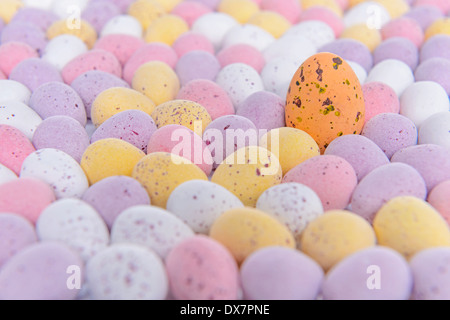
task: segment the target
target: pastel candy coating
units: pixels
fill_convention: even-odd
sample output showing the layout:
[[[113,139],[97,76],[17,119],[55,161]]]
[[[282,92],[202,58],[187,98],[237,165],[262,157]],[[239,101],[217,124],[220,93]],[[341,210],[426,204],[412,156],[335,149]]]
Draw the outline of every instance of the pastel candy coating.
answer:
[[[120,9],[114,4],[110,2],[106,1],[98,1],[93,3],[89,3],[87,7],[82,11],[81,18],[87,22],[95,29],[97,33],[100,33],[106,23],[112,18],[116,16],[121,14]]]
[[[204,79],[196,79],[198,80],[193,80],[185,84],[178,93],[176,99],[193,101],[203,106],[210,115],[212,120],[216,120],[216,119],[226,115],[231,115],[235,113],[234,107],[227,93],[218,85],[212,81]]]
[[[1,43],[7,43],[13,41],[21,42],[26,44],[35,50],[40,55],[43,51],[48,41],[44,32],[38,27],[30,23],[26,22],[15,22],[10,24],[9,24],[2,30],[1,39]]]
[[[127,62],[124,66],[123,74],[124,80],[131,84],[136,71],[143,65],[148,62],[153,61],[160,61],[165,63],[173,69],[176,65],[178,58],[176,52],[169,45],[162,43],[157,42],[146,44],[136,50],[131,56]]]
[[[214,54],[215,52],[214,47],[208,38],[202,34],[190,31],[187,31],[176,39],[173,44],[172,47],[175,51],[178,57],[182,57],[185,54],[191,51],[195,51],[202,50]],[[190,4],[195,2],[184,2],[181,4]]]
[[[42,242],[29,246],[21,251],[9,260],[3,267],[0,272],[0,284],[2,288],[0,295],[0,299],[5,300],[74,300],[80,290],[76,289],[71,289],[67,284],[70,276],[75,273],[68,274],[69,267],[74,266],[78,268],[78,275],[81,276],[84,270],[83,263],[79,256],[71,250],[65,245],[53,242]]]
[[[450,150],[447,149],[441,146],[430,144],[424,144],[426,145],[411,146],[398,151],[391,159],[392,162],[400,162],[408,164],[415,168],[421,175],[424,179],[429,192],[438,184],[446,180],[450,179],[450,173],[449,169],[450,165]]]
[[[389,163],[389,160],[381,149],[376,144],[366,137],[359,135],[344,135],[332,141],[325,151],[325,155],[333,155],[341,157],[348,161],[351,164],[355,171],[358,181],[361,181],[364,177],[375,169]]]
[[[389,248],[378,246],[361,250],[349,256],[336,265],[326,275],[322,288],[322,292],[324,300],[408,300],[412,291],[413,283],[412,273],[406,260],[397,252]],[[380,277],[378,281],[376,277]]]
[[[385,7],[380,3],[376,1],[372,1],[370,2],[366,1],[356,0],[345,13],[343,20],[346,27],[350,27],[358,24],[367,23],[372,27],[380,28],[384,25],[391,20],[391,17],[386,7]],[[376,12],[377,16],[375,21],[371,15],[372,12]]]
[[[301,252],[292,249],[281,247],[270,247],[258,250],[248,257],[241,266],[240,273],[244,294],[244,298],[248,300],[315,300],[319,294],[324,275],[322,268],[313,260]]]
[[[387,59],[382,61],[375,65],[369,73],[365,83],[374,82],[380,82],[390,86],[394,90],[399,98],[407,88],[414,83],[414,75],[412,71],[409,66],[405,63],[399,60],[391,59]]]
[[[362,88],[364,97],[366,114],[366,123],[373,117],[379,114],[384,113],[399,113],[400,109],[400,102],[395,91],[387,84],[380,82],[370,82],[363,85]]]
[[[30,7],[26,7],[16,12],[16,14],[12,18],[10,23],[19,22],[17,21],[31,23],[39,27],[41,30],[46,31],[48,27],[50,27],[58,18],[53,12],[39,8]]]
[[[375,234],[369,223],[359,216],[351,212],[340,210],[325,211],[325,213],[308,224],[302,235],[300,245],[302,251],[320,264],[323,269],[327,271],[348,256],[362,249],[374,246],[376,242]]]
[[[257,72],[261,72],[265,64],[265,60],[261,52],[252,46],[245,44],[238,44],[226,48],[222,50],[217,54],[217,58],[222,68],[230,64],[237,63],[244,63],[249,65],[254,68]]]
[[[215,240],[223,244],[231,253],[236,261],[240,264],[249,256],[254,252],[262,248],[276,246],[280,246],[288,248],[295,248],[295,241],[293,236],[285,226],[269,215],[257,209],[249,208],[236,208],[227,211],[217,218],[210,231],[210,237]]]
[[[342,18],[343,14],[341,7],[338,3],[337,1],[321,0],[305,0],[301,3],[303,8],[301,9],[306,10],[311,7],[319,4],[332,10]]]
[[[341,35],[341,38],[347,38],[356,40],[363,43],[371,52],[381,43],[382,39],[380,31],[374,28],[370,28],[365,22],[360,24],[356,24],[345,29],[344,30]]]
[[[99,252],[107,247],[109,243],[109,232],[104,222],[98,213],[88,204],[78,199],[65,199],[54,202],[43,210],[36,223],[36,231],[40,241],[57,241],[65,244],[80,255],[83,260],[87,261]]]
[[[203,79],[214,81],[221,68],[221,66],[217,58],[213,55],[207,52],[203,51],[192,51],[183,55],[178,61],[175,70],[177,74],[180,81],[181,86],[183,86],[192,80]]]
[[[107,51],[113,53],[123,67],[135,52],[146,44],[142,39],[130,35],[118,34],[112,34],[103,37],[98,40],[95,45],[94,49],[99,49]]]
[[[333,30],[337,39],[339,37],[344,29],[344,24],[340,17],[336,13],[329,9],[325,7],[321,6],[314,6],[316,7],[311,7],[300,14],[299,21],[301,22],[311,20],[319,20],[324,22],[328,24]],[[276,1],[271,0],[274,2]]]
[[[424,40],[424,33],[422,29],[417,21],[411,18],[407,17],[401,17],[390,21],[384,25],[381,31],[382,36],[384,40],[395,37],[401,37],[406,38],[412,42],[418,48],[420,48]]]
[[[43,60],[55,66],[61,71],[70,61],[79,56],[86,53],[88,49],[85,43],[80,39],[73,35],[69,35],[65,34],[56,37],[51,40],[46,46],[42,54],[42,60]]]
[[[0,81],[0,96],[1,101],[9,101],[11,100],[21,102],[28,105],[31,95],[31,91],[24,85],[19,82],[12,80],[5,79]]]
[[[110,0],[110,2],[116,5],[121,11],[122,12],[126,12],[131,3],[135,1],[133,0]],[[91,2],[93,3],[98,2],[102,2],[105,0],[92,0]]]
[[[32,140],[35,131],[37,127],[41,124],[42,120],[38,114],[32,109],[25,104],[17,101],[5,101],[0,103],[0,125],[7,125],[18,129],[30,140]]]
[[[367,77],[367,73],[365,69],[362,66],[355,62],[347,60],[348,63],[355,73],[360,83],[364,83]]]
[[[21,177],[30,177],[42,180],[52,187],[56,195],[57,199],[74,197],[79,198],[88,187],[88,182],[86,176],[77,161],[67,154],[62,151],[55,149],[48,148],[36,151],[32,153],[24,160],[20,174]]]
[[[60,1],[54,2],[49,4],[50,7],[53,12],[62,19],[66,17],[70,8],[70,6],[74,4],[73,0],[62,0]],[[87,7],[89,0],[77,0],[76,3],[78,7],[81,12]]]
[[[434,187],[428,195],[427,201],[436,209],[447,222],[450,226],[450,212],[449,208],[450,208],[449,204],[450,184],[449,180],[448,180],[441,183]]]
[[[418,66],[414,74],[415,74],[416,81],[429,81],[436,82],[442,86],[449,95],[450,93],[450,81],[448,76],[450,68],[450,60],[444,58],[436,57],[435,58],[431,58],[425,61]]]
[[[143,30],[141,23],[135,18],[129,15],[119,15],[109,20],[104,26],[100,34],[101,38],[102,37],[113,34],[123,34],[132,36],[142,38]]]
[[[324,210],[339,209],[345,209],[350,202],[351,196],[357,184],[357,177],[355,171],[350,163],[346,160],[340,157],[332,155],[324,155],[310,158],[301,163],[288,172],[283,179],[283,183],[290,182],[295,182],[303,184],[309,187],[316,192],[323,204]]]
[[[191,1],[183,1],[177,5],[171,12],[171,13],[180,17],[185,20],[189,27],[192,27],[193,23],[199,18],[203,15],[211,12],[212,10],[210,8],[199,2]]]
[[[23,6],[23,5],[20,1],[16,0],[5,0],[7,1],[2,1],[0,9],[1,9],[1,13],[0,18],[1,18],[7,23],[9,23],[13,17]]]
[[[365,70],[369,72],[373,65],[373,58],[371,53],[369,49],[362,43],[354,39],[346,38],[341,38],[328,43],[318,49],[321,52],[330,52],[336,54],[344,59],[348,60],[353,61],[361,65]]]
[[[450,35],[437,35],[432,37],[427,41],[423,44],[420,50],[420,61],[422,62],[435,57],[439,57],[443,58],[450,59],[449,48],[450,50]]]
[[[180,89],[180,82],[175,72],[166,63],[159,61],[151,61],[153,62],[148,62],[143,65],[135,72],[132,83],[132,88],[142,93],[151,99],[157,105],[173,100],[176,96]],[[155,75],[149,78],[149,74]]]
[[[414,168],[408,165],[401,163],[392,163],[377,168],[368,174],[356,187],[352,196],[351,205],[352,211],[358,214],[371,222],[376,214],[387,201],[399,196],[414,196],[421,199],[425,199],[426,195],[426,188],[424,180]]]
[[[126,176],[111,176],[100,181],[91,186],[82,196],[82,200],[89,204],[98,212],[109,228],[113,226],[114,222],[121,212],[131,207],[141,205],[150,205],[150,200],[144,188],[140,185],[138,181]]]
[[[16,65],[25,60],[31,58],[37,58],[38,54],[36,50],[31,47],[27,44],[20,42],[16,42],[12,41],[12,42],[3,43],[0,47],[0,69],[4,74],[5,76],[9,76],[9,75]]]
[[[149,26],[145,33],[144,38],[146,42],[161,42],[171,46],[178,37],[189,30],[188,24],[181,18],[175,15],[171,14],[165,14],[155,19]]]
[[[417,0],[416,2],[415,0],[414,6],[419,6],[428,5],[433,6],[437,8],[443,12],[443,13],[447,12],[450,8],[449,4],[446,1],[442,0]]]
[[[389,159],[398,151],[404,148],[415,145],[417,144],[418,132],[414,123],[408,118],[402,115],[393,113],[383,113],[375,116],[368,121],[363,128],[362,135],[370,139],[380,147]]]
[[[450,111],[443,111],[445,112],[440,112],[431,116],[421,124],[419,131],[419,144],[431,144],[440,145],[444,147],[450,147]]]
[[[240,199],[244,205],[251,207],[255,207],[259,196],[267,189],[281,183],[282,177],[282,169],[279,161],[274,154],[264,148],[256,146],[242,147],[226,158],[218,167],[211,178],[211,182],[217,183],[227,189]]]
[[[266,10],[262,10],[254,14],[248,21],[249,24],[255,25],[270,33],[275,39],[279,38],[291,27],[291,23],[282,15],[273,11]]]
[[[444,248],[436,248],[426,249],[416,254],[410,261],[410,267],[412,271],[414,280],[414,286],[412,294],[412,300],[449,300],[450,294],[447,284],[449,281],[449,273],[447,272],[449,265],[450,253],[450,249],[446,247]]]
[[[156,131],[147,142],[148,144],[147,155],[156,152],[168,152],[185,158],[200,167],[208,177],[211,173],[213,161],[210,150],[200,136],[184,126],[174,124],[176,125],[167,125],[157,130]]]
[[[43,60],[36,58],[31,58],[21,62],[12,70],[10,75],[10,79],[21,83],[28,87],[29,90],[33,91],[43,84],[50,82],[61,82],[63,81],[60,73],[58,69],[51,64]]]
[[[450,35],[450,20],[448,17],[444,17],[444,18],[436,20],[426,29],[425,34],[425,39],[427,40],[432,37],[439,34],[445,34]]]
[[[245,99],[238,107],[236,114],[250,119],[255,125],[258,130],[270,130],[280,128],[285,126],[285,100],[274,93],[266,91],[260,91],[254,93]]]
[[[224,0],[220,2],[220,3],[217,9],[218,12],[224,13],[232,17],[242,24],[246,23],[252,16],[259,12],[260,7],[251,0]]]
[[[238,22],[233,18],[226,14],[218,12],[212,12],[204,15],[197,19],[192,26],[191,30],[195,32],[199,33],[207,37],[211,42],[216,50],[220,48],[223,40],[228,31],[230,31],[233,27],[238,26]]]
[[[1,71],[0,72],[0,80],[5,80],[6,79],[6,75]]]
[[[88,71],[95,70],[105,71],[114,75],[121,78],[122,74],[122,68],[120,63],[114,55],[108,51],[103,50],[99,49],[94,49],[71,60],[62,70],[62,74],[63,78],[66,83],[70,84],[79,76]]]
[[[161,300],[165,299],[168,293],[169,285],[169,280],[162,261],[156,253],[142,246],[131,244],[116,244],[107,248],[88,261],[86,268],[86,277],[91,296],[95,300]]]
[[[311,189],[304,185],[296,183],[285,183],[268,189],[259,197],[256,204],[256,208],[270,215],[286,226],[294,236],[297,242],[300,240],[300,236],[308,224],[323,213],[323,206],[317,194]]]
[[[239,272],[238,267],[231,254],[223,245],[216,241],[205,236],[198,235],[185,240],[174,248],[169,254],[166,260],[166,269],[170,280],[170,289],[175,299],[202,300],[234,300],[238,298],[239,292]]]
[[[276,12],[280,14],[287,19],[290,23],[294,23],[298,22],[299,17],[302,10],[301,6],[299,2],[294,0],[283,1],[269,0],[263,0],[261,3],[261,8],[264,10],[268,10]]]
[[[85,42],[88,47],[88,49],[92,49],[97,39],[97,34],[94,28],[87,22],[82,19],[79,22],[79,27],[75,21],[75,25],[67,22],[65,18],[64,20],[59,20],[53,23],[47,30],[47,38],[50,40],[58,36],[65,34],[73,35],[78,37]]]
[[[217,8],[220,2],[220,0],[194,0],[192,1],[200,3],[209,8],[212,10],[218,9]]]
[[[160,2],[155,0],[137,0],[131,4],[128,8],[128,14],[133,17],[137,19],[141,24],[143,29],[146,30],[150,26],[152,22],[165,13],[164,9]]]
[[[377,64],[382,61],[388,59],[396,59],[402,61],[408,65],[414,71],[419,62],[419,56],[417,47],[409,39],[402,37],[392,37],[382,42],[373,52],[374,60],[374,64]]]
[[[112,87],[99,93],[92,104],[91,113],[91,118],[94,125],[98,127],[114,116],[124,111],[137,110],[142,111],[149,115],[151,115],[155,108],[155,103],[143,94],[133,89],[122,87]]]
[[[83,126],[85,126],[87,122],[86,111],[83,102],[78,94],[72,87],[60,82],[49,82],[42,85],[35,90],[32,95],[29,104],[31,108],[39,114],[42,119],[46,119],[52,116],[62,115],[71,117],[78,121]]]
[[[106,90],[114,87],[129,88],[129,86],[126,82],[115,76],[106,72],[96,70],[92,71],[89,71],[83,74],[78,77],[72,82],[71,87],[75,89],[83,101],[86,109],[87,118],[91,118],[91,113],[92,105],[96,98],[99,94]]]
[[[37,242],[37,236],[33,225],[29,221],[22,217],[15,214],[2,213],[0,216],[0,238],[3,245],[0,250],[0,266],[2,266],[12,257],[26,247]]]
[[[317,144],[311,136],[305,132],[299,129],[284,127],[280,127],[280,128],[269,131],[260,138],[260,146],[269,149],[279,159],[284,176],[292,169],[301,163],[310,158],[320,155],[320,150]]]
[[[150,197],[152,205],[165,208],[170,195],[175,188],[184,182],[192,180],[208,180],[206,174],[197,166],[188,160],[173,154],[161,152],[157,152],[148,155],[138,162],[133,170],[132,177],[139,181],[147,191]]]
[[[91,138],[91,142],[95,142],[99,140],[110,138],[115,138],[123,140],[130,143],[145,153],[147,152],[147,145],[150,138],[157,129],[157,128],[152,118],[145,112],[138,110],[127,110],[116,114],[104,122],[93,134]]]
[[[412,258],[416,253],[429,248],[445,246],[450,246],[450,229],[446,222],[434,208],[423,200],[409,196],[395,198],[386,203],[377,213],[373,222],[373,225],[377,238],[379,244],[394,249],[408,259]]]
[[[430,5],[421,5],[419,6],[412,7],[410,11],[405,14],[405,17],[409,17],[417,21],[423,30],[425,30],[435,21],[444,17],[443,12],[438,8],[434,6]]]
[[[55,196],[51,187],[42,181],[30,178],[20,178],[0,185],[0,211],[13,213],[21,216],[33,223],[35,223],[42,211],[44,209],[55,200]]]
[[[10,181],[16,180],[18,178],[16,174],[11,170],[7,167],[0,163],[0,185]]]
[[[28,138],[17,128],[6,125],[0,125],[0,163],[18,175],[21,169],[23,161],[28,157],[28,155],[35,151],[34,146],[30,142]]]
[[[220,86],[227,92],[235,107],[236,108],[248,97],[253,93],[264,90],[264,86],[260,76],[254,68],[242,63],[234,63],[225,67],[219,72],[215,81]]]
[[[177,187],[171,194],[167,203],[167,210],[174,214],[191,228],[196,233],[209,234],[211,226],[220,215],[231,209],[245,207],[242,203],[236,196],[220,185],[208,181],[198,180],[192,180],[184,183]]]
[[[152,250],[159,255],[161,259],[165,259],[172,249],[184,240],[194,236],[194,232],[181,220],[171,213],[156,207],[142,205],[131,207],[125,210],[118,216],[113,225],[111,232],[111,240],[113,244],[120,243],[133,243],[145,246]]]
[[[146,155],[142,151],[129,143],[119,139],[111,138],[95,141],[86,149],[82,157],[81,165],[89,181],[89,184],[92,185],[101,180],[108,177],[120,175],[131,176],[134,166]]]
[[[227,31],[223,38],[222,43],[222,48],[226,48],[233,45],[240,44],[247,44],[252,46],[262,52],[272,44],[276,40],[270,33],[263,29],[255,25],[251,24],[245,24],[243,25],[238,25],[234,26]]]

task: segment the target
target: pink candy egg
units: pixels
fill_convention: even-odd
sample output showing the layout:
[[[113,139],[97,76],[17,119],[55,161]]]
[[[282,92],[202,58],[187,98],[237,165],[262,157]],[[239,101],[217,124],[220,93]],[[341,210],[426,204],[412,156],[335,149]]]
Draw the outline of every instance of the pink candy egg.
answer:
[[[417,48],[420,48],[424,40],[424,32],[421,27],[417,21],[411,18],[405,17],[400,17],[385,24],[381,30],[381,35],[384,40],[394,37],[404,37],[408,39],[415,44]]]
[[[172,46],[178,56],[181,57],[185,54],[191,51],[203,50],[214,55],[215,51],[214,46],[208,38],[202,34],[190,31],[186,32],[176,39]]]
[[[107,35],[99,39],[95,44],[94,49],[99,49],[107,51],[112,53],[118,59],[122,66],[126,64],[132,55],[140,48],[146,44],[142,39],[130,35],[120,34],[110,34],[112,35]]]
[[[344,24],[340,17],[332,10],[326,7],[322,6],[312,6],[306,10],[301,13],[299,19],[300,22],[311,20],[317,20],[322,21],[328,24],[333,30],[337,39],[340,36],[344,29]]]
[[[447,222],[450,226],[450,180],[442,182],[433,188],[429,194],[427,199],[428,203],[432,205],[441,215]]]
[[[190,28],[196,20],[203,15],[212,12],[211,8],[208,7],[200,2],[190,1],[183,1],[176,5],[173,9],[171,13],[180,17],[185,20]]]
[[[0,163],[2,164],[17,174],[19,174],[22,166],[23,161],[28,157],[28,155],[35,151],[35,147],[31,144],[29,140],[19,129],[6,125],[0,125]]]
[[[287,0],[283,1],[275,0],[261,0],[261,9],[266,10],[272,11],[280,14],[290,22],[293,24],[297,23],[302,10],[300,2],[296,0]]]
[[[217,58],[220,63],[222,68],[230,64],[237,63],[244,63],[254,68],[257,72],[261,73],[262,70],[265,65],[265,61],[264,57],[261,52],[254,47],[246,44],[239,44],[230,46],[222,50],[217,54]]]
[[[22,61],[31,58],[37,58],[38,54],[36,50],[24,43],[18,42],[6,42],[0,46],[0,69],[4,74],[5,76],[9,76],[12,70]]]
[[[364,97],[365,105],[365,122],[369,121],[373,117],[382,113],[399,113],[400,109],[400,102],[398,97],[395,91],[391,87],[386,84],[379,82],[371,82],[363,85],[362,88]]]

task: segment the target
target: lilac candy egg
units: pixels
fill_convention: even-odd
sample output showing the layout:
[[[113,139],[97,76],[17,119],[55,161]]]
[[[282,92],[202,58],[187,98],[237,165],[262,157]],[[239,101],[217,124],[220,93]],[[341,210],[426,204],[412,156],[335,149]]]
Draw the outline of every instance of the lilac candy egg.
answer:
[[[65,245],[53,242],[42,242],[27,247],[11,258],[2,268],[0,272],[0,300],[70,300],[75,299],[80,290],[75,286],[83,284],[83,262],[79,256]]]
[[[21,22],[25,22],[33,24],[40,28],[44,32],[55,22],[59,19],[53,12],[45,10],[39,8],[29,7],[25,7],[20,10],[15,14],[10,23]]]
[[[111,228],[116,218],[121,212],[130,207],[138,205],[149,205],[150,201],[149,197],[145,189],[141,185],[140,183],[132,178],[124,176],[113,176],[104,179],[91,186],[82,196],[82,200],[93,206],[105,221],[109,228]]]
[[[412,8],[409,12],[405,13],[404,17],[408,17],[416,20],[421,27],[424,31],[435,21],[440,19],[444,17],[442,11],[438,8],[434,6],[430,5],[421,5]]]
[[[41,149],[50,148],[61,150],[74,158],[78,162],[80,162],[84,152],[90,143],[90,139],[84,127],[79,122],[72,118],[67,116],[54,116],[46,119],[38,126],[33,136],[33,144],[37,150]]]
[[[4,23],[3,19],[0,18],[0,34],[2,32],[5,26],[5,21]]]
[[[418,130],[414,123],[408,118],[402,115],[393,113],[383,113],[375,116],[366,123],[361,134],[376,143],[389,159],[398,151],[404,148],[415,145],[417,144],[418,136]]]
[[[217,58],[213,55],[205,51],[191,51],[182,56],[179,60],[176,66],[175,70],[177,74],[181,84],[183,86],[192,80],[203,79],[214,81],[217,75],[221,68],[221,66]]]
[[[92,70],[94,71],[89,71],[81,75],[73,81],[71,85],[73,89],[77,92],[83,101],[84,105],[85,105],[87,117],[90,118],[91,112],[92,104],[98,95],[102,92],[113,87],[118,87],[129,88],[130,86],[124,81],[120,78],[106,72],[101,71],[97,70]]]
[[[450,60],[443,58],[438,57],[434,57],[427,60],[420,64],[417,68],[415,72],[415,77],[416,81],[432,81],[436,82],[442,86],[446,91],[449,96],[450,94]]]
[[[393,162],[400,162],[408,164],[416,169],[421,174],[425,181],[428,191],[431,191],[437,184],[450,179],[450,150],[441,146],[430,144],[423,144],[425,145],[412,146],[401,150],[394,154],[391,160]]]
[[[359,181],[361,181],[364,177],[375,169],[390,162],[382,150],[371,140],[361,135],[344,135],[332,141],[325,151],[325,154],[339,156],[347,160],[353,167]]]
[[[252,121],[244,117],[235,115],[230,115],[221,117],[211,122],[205,130],[203,135],[203,139],[210,150],[213,158],[214,163],[213,167],[215,168],[227,157],[242,147],[259,145],[258,144],[259,133]]]
[[[123,13],[127,12],[128,7],[135,1],[133,0],[107,0],[117,6],[121,11]],[[106,0],[91,0],[92,3],[100,2],[104,2]]]
[[[29,103],[31,108],[37,112],[40,116],[44,120],[52,116],[60,115],[72,117],[80,123],[84,127],[87,122],[86,110],[82,100],[75,90],[71,87],[61,82],[48,82],[38,87],[33,93]]]
[[[153,134],[157,129],[155,122],[147,113],[139,110],[126,110],[115,115],[103,123],[94,133],[91,138],[91,144],[101,139],[114,138],[120,139],[130,143],[147,154],[147,144]]]
[[[358,41],[351,39],[338,39],[326,44],[320,48],[319,47],[319,52],[330,52],[338,55],[347,60],[353,61],[360,64],[368,73],[373,65],[373,60],[372,55],[370,51],[365,45]]]
[[[97,31],[98,35],[102,30],[105,24],[112,18],[121,14],[121,11],[115,4],[108,1],[98,1],[91,3],[86,7],[82,13],[81,18],[92,25],[91,26]]]
[[[378,246],[361,250],[349,256],[333,267],[327,274],[323,283],[322,292],[324,300],[408,300],[411,293],[413,282],[411,271],[406,260],[399,253],[389,248]]]
[[[240,275],[245,299],[250,300],[315,300],[319,293],[324,275],[322,268],[313,260],[301,252],[289,248],[279,247],[269,247],[258,250],[248,257],[241,266]]]
[[[63,82],[61,75],[58,69],[49,63],[37,58],[32,58],[23,61],[18,64],[12,71],[10,75],[10,79],[21,83],[28,87],[32,91],[36,90],[40,86],[46,83],[51,82]]]
[[[283,127],[285,126],[285,100],[271,92],[265,91],[261,91],[253,94],[243,101],[241,105],[239,106],[236,114],[250,119],[255,125],[258,130],[270,130]]]
[[[384,41],[374,50],[373,54],[374,60],[374,64],[378,64],[380,62],[384,60],[391,59],[396,59],[402,61],[408,65],[414,71],[419,62],[419,55],[417,47],[410,40],[406,38],[400,37],[393,37]]]
[[[10,23],[2,30],[1,37],[1,43],[5,43],[13,41],[18,42],[22,42],[27,44],[38,52],[40,56],[46,46],[48,41],[45,32],[38,27],[28,22],[18,22]]]
[[[440,34],[441,35],[436,35],[427,40],[423,45],[420,50],[420,61],[423,62],[427,60],[432,58],[439,57],[444,58],[450,60],[450,35]]]
[[[450,248],[444,247],[440,248],[432,248],[421,251],[412,257],[410,261],[410,266],[413,274],[414,282],[414,286],[412,294],[412,299],[417,300],[450,300],[450,288],[448,285],[450,282]]]
[[[378,211],[389,200],[399,196],[414,196],[421,199],[425,199],[427,192],[424,180],[417,170],[410,166],[402,163],[392,163],[380,167],[374,170],[361,180],[354,190],[351,200],[351,210],[362,217],[371,222]]]
[[[0,248],[0,268],[12,257],[26,247],[37,242],[37,236],[34,227],[27,219],[15,214],[2,213],[0,216],[0,242],[3,244]]]

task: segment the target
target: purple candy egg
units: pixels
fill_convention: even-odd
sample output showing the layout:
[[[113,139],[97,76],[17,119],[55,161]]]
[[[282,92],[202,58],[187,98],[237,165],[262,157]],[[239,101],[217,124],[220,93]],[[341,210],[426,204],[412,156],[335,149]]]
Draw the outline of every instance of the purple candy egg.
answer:
[[[138,110],[128,110],[119,113],[110,118],[101,125],[94,133],[91,139],[91,144],[101,139],[114,138],[120,139],[130,143],[147,154],[147,146],[150,139],[153,134],[157,129],[157,127],[153,119],[145,112]]]
[[[128,9],[128,7],[136,0],[108,0],[106,1],[110,2],[115,5],[120,9],[122,13],[126,13]],[[103,2],[106,0],[91,0],[91,3]]]
[[[438,8],[434,6],[426,5],[419,5],[421,6],[414,7],[408,12],[403,16],[416,20],[424,31],[435,21],[439,19],[443,18],[442,11]]]
[[[267,131],[278,128],[285,127],[285,101],[277,95],[271,92],[265,91],[260,91],[251,95],[241,103],[236,114],[247,118],[253,122],[258,130],[267,130]]]
[[[417,47],[409,39],[402,37],[394,37],[388,39],[384,41],[374,50],[373,54],[374,60],[374,64],[378,64],[380,62],[384,60],[390,59],[394,59],[399,60],[405,63],[413,70],[415,70],[419,62],[419,55]]]
[[[400,196],[414,196],[421,199],[425,199],[427,192],[424,180],[417,170],[410,166],[402,163],[392,163],[377,168],[367,175],[359,183],[354,190],[351,201],[351,211],[361,216],[370,222],[372,222],[375,215],[383,205],[391,199]]]
[[[18,21],[13,23],[8,24],[2,31],[1,36],[1,43],[5,43],[14,41],[17,42],[22,42],[27,44],[34,49],[41,55],[45,48],[48,42],[45,32],[43,31],[37,26],[31,23],[27,22]]]
[[[75,90],[71,87],[61,82],[48,82],[38,87],[33,93],[30,99],[29,106],[40,115],[43,120],[52,116],[60,115],[72,117],[80,123],[84,127],[87,122],[86,111],[82,100]]]
[[[91,24],[99,35],[102,30],[105,24],[111,19],[121,14],[121,10],[115,4],[105,0],[103,1],[97,1],[89,4],[82,13],[81,18]]]
[[[31,23],[38,27],[45,33],[49,27],[55,22],[59,19],[57,15],[50,11],[47,11],[39,8],[29,7],[25,7],[20,10],[15,14],[10,23],[23,22]]]
[[[63,82],[61,75],[58,69],[54,66],[49,63],[37,58],[31,58],[25,60],[21,62],[11,71],[10,75],[10,79],[21,83],[27,87],[32,91],[36,90],[40,86],[46,83],[51,82]]]
[[[33,144],[37,150],[41,149],[50,148],[61,150],[74,158],[78,162],[80,162],[84,152],[90,143],[89,135],[87,133],[84,127],[76,120],[67,116],[54,116],[46,119],[38,126],[32,140]]]
[[[177,64],[175,69],[178,76],[180,80],[181,85],[183,86],[192,80],[201,79],[205,79],[209,80],[214,81],[217,75],[221,69],[221,66],[217,58],[213,55],[205,51],[192,51],[187,53],[180,58]]]
[[[450,35],[439,34],[441,35],[436,35],[427,40],[423,45],[420,51],[420,61],[423,62],[429,59],[437,57],[444,58],[450,60]]]
[[[86,191],[82,197],[82,200],[93,206],[102,217],[108,226],[110,229],[118,215],[127,208],[138,205],[150,205],[150,199],[147,192],[136,179],[125,176],[113,176],[104,179],[94,184]]]
[[[449,96],[450,94],[450,60],[444,58],[437,57],[431,58],[421,63],[417,68],[415,72],[415,78],[416,82],[423,81],[432,81],[436,82],[442,86],[446,91]]]
[[[389,160],[380,148],[371,140],[361,135],[344,135],[332,141],[325,151],[325,155],[334,155],[345,159],[352,165],[359,181],[375,169],[389,163]]]

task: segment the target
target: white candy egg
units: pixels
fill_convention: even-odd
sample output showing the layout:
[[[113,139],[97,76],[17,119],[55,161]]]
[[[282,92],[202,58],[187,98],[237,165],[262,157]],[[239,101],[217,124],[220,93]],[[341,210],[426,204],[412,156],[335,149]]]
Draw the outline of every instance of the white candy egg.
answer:
[[[197,19],[192,26],[192,31],[199,33],[203,35],[209,39],[214,46],[217,52],[221,48],[222,42],[225,35],[235,26],[239,25],[237,21],[229,15],[222,13],[216,12],[212,12],[204,15]]]
[[[450,113],[447,109],[447,111],[437,113],[425,120],[421,125],[419,131],[419,144],[433,144],[440,145],[444,147],[450,148]]]
[[[142,26],[140,22],[135,18],[131,16],[127,15],[119,15],[109,20],[103,27],[101,33],[101,37],[112,34],[124,34],[137,37],[142,39],[143,31]]]
[[[329,25],[324,22],[315,20],[309,20],[300,23],[294,26],[287,31],[283,36],[301,36],[305,37],[311,41],[315,45],[317,49],[321,47],[326,44],[335,40],[335,34],[333,30]]]
[[[29,140],[32,140],[34,133],[37,128],[42,122],[41,117],[32,109],[23,103],[16,101],[4,101],[0,103],[0,124],[8,125],[16,128],[26,135]]]
[[[307,38],[303,36],[288,35],[280,38],[275,41],[268,47],[264,50],[263,54],[266,61],[269,61],[276,58],[281,57],[288,57],[294,60],[298,60],[301,58],[303,61],[313,55],[317,52],[316,46]]]
[[[31,92],[26,86],[19,82],[12,80],[0,80],[0,101],[16,101],[21,102],[27,105],[31,97]]]
[[[11,170],[5,166],[0,163],[0,185],[16,179],[18,178],[16,174]]]
[[[78,56],[87,52],[88,50],[86,44],[79,38],[75,36],[71,35],[62,35],[54,38],[48,43],[43,53],[42,60],[46,61],[58,68],[60,71],[72,60]]]
[[[415,78],[413,73],[410,67],[405,63],[399,60],[391,59],[387,59],[382,61],[375,65],[369,73],[365,83],[374,82],[381,82],[390,86],[396,93],[399,98],[407,87],[414,83]]]
[[[252,46],[262,52],[272,44],[276,39],[269,33],[263,29],[257,26],[250,24],[246,24],[244,25],[238,25],[229,30],[224,37],[222,43],[222,48],[227,48],[234,45],[239,44],[246,44]]]

